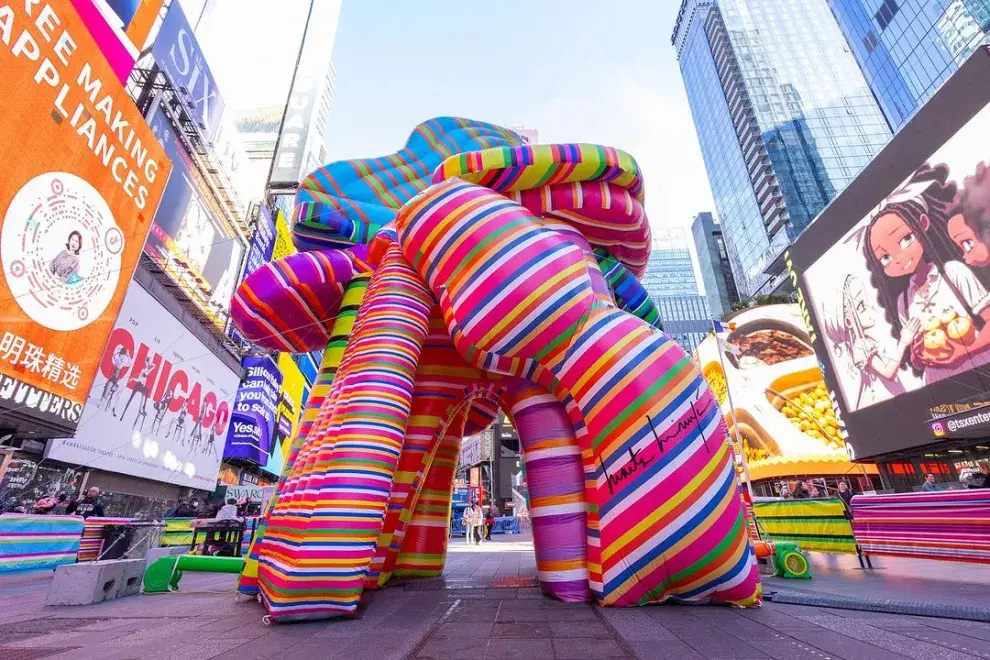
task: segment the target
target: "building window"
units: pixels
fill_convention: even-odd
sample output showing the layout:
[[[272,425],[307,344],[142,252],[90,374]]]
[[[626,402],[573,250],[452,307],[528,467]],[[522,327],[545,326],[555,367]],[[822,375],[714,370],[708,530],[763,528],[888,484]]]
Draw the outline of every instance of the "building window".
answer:
[[[876,21],[881,31],[885,30],[899,11],[899,6],[895,0],[884,0],[875,15]]]
[[[863,41],[864,46],[866,49],[867,53],[872,54],[875,50],[879,42],[873,30],[870,30],[867,34]]]

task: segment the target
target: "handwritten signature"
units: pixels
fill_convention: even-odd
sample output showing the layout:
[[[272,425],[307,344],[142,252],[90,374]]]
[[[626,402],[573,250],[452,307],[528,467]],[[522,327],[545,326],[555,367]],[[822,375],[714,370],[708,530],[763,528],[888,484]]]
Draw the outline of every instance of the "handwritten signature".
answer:
[[[713,397],[702,403],[699,398],[691,402],[691,414],[679,421],[676,427],[661,436],[657,431],[652,417],[645,415],[653,433],[660,454],[662,455],[666,444],[678,438],[686,431],[695,426],[701,429],[699,420],[706,414],[713,404]],[[616,472],[609,474],[602,458],[598,457],[602,470],[606,477],[610,494],[614,494],[615,488],[635,475],[655,460],[655,456],[641,457],[642,449],[635,451],[629,447],[628,452],[630,459]],[[707,452],[711,453],[707,437],[701,435]]]

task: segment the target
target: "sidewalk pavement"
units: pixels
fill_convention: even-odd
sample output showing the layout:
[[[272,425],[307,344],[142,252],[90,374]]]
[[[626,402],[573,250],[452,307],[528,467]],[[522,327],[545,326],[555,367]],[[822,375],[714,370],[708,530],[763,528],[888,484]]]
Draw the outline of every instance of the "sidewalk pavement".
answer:
[[[990,608],[990,566],[970,563],[922,560],[892,557],[871,557],[873,569],[862,569],[855,555],[844,555],[811,552],[807,554],[813,578],[807,581],[770,578],[764,580],[767,590],[804,591],[858,599],[884,600],[925,603],[948,604],[978,608]]]
[[[292,660],[493,659],[524,660],[606,658],[657,660],[771,659],[778,660],[959,660],[990,659],[990,624],[768,603],[758,610],[667,605],[641,608],[605,609],[583,604],[565,604],[543,597],[538,588],[531,543],[509,536],[475,548],[453,538],[443,578],[406,581],[367,596],[355,618],[267,627],[262,621],[263,609],[254,600],[235,596],[233,575],[185,573],[179,593],[135,596],[85,607],[55,608],[43,606],[51,573],[0,577],[0,657],[4,660],[73,660],[82,659],[259,660],[263,658],[288,658]]]

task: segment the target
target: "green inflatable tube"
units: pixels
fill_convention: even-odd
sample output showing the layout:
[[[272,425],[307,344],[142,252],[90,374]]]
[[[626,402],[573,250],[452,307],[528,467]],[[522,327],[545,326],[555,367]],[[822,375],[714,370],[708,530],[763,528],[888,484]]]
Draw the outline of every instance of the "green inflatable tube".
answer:
[[[146,571],[143,582],[145,593],[162,593],[177,590],[183,571],[227,573],[240,573],[244,565],[244,559],[235,557],[224,557],[193,555],[179,555],[160,558],[151,564]]]

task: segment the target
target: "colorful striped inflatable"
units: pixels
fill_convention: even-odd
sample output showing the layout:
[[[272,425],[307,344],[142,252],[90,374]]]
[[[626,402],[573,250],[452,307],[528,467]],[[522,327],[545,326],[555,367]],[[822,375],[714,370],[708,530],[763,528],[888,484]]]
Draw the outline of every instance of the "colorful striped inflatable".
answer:
[[[876,495],[857,495],[852,499],[853,529],[864,554],[910,557],[980,563],[990,563],[990,489],[975,489],[934,492]]]
[[[295,199],[293,239],[302,252],[258,270],[236,292],[233,317],[243,335],[268,349],[300,351],[328,346],[328,357],[287,462],[276,498],[242,581],[243,590],[259,589],[275,622],[353,614],[363,590],[381,587],[394,575],[438,575],[444,565],[453,483],[461,435],[480,432],[502,408],[515,419],[526,462],[538,568],[545,592],[571,602],[595,597],[602,605],[627,606],[673,600],[759,605],[760,586],[721,413],[701,376],[682,350],[661,331],[658,311],[636,278],[648,262],[650,241],[642,175],[632,156],[612,148],[580,144],[522,146],[518,135],[494,125],[441,117],[418,126],[403,151],[384,158],[334,163],[307,176]],[[373,273],[363,301],[348,305],[352,282]]]
[[[83,518],[75,516],[58,516],[23,514],[2,514],[0,518],[0,573],[52,569],[59,565],[72,563],[76,561],[83,529]]]

